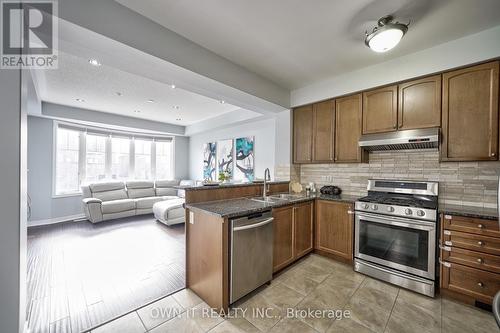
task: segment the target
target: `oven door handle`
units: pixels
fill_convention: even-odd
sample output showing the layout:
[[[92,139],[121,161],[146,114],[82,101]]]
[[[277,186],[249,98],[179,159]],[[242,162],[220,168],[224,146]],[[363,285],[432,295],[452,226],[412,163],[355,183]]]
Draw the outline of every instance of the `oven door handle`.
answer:
[[[434,230],[436,227],[435,223],[417,220],[411,220],[403,218],[395,217],[386,217],[381,215],[377,215],[369,213],[356,212],[356,217],[362,218],[366,218],[368,221],[381,223],[385,224],[411,228],[413,229],[430,230]]]

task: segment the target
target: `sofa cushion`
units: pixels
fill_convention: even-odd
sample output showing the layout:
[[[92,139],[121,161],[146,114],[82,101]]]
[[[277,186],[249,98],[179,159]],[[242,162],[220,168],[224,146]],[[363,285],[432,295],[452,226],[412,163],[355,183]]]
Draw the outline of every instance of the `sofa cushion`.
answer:
[[[165,200],[161,197],[157,197],[153,196],[151,197],[147,197],[134,199],[136,203],[136,207],[137,209],[141,209],[152,208],[155,203]]]
[[[170,200],[158,202],[159,203],[154,204],[153,209],[154,214],[157,219],[164,220],[173,219],[185,216],[185,210],[183,206],[184,202],[184,199],[180,198]]]
[[[128,197],[131,198],[138,198],[155,196],[154,185],[155,184],[151,181],[128,181],[126,184],[128,192]]]
[[[179,181],[177,180],[158,180],[155,182],[155,186],[156,196],[177,196],[177,189],[173,188],[173,186],[175,186],[179,185]]]
[[[181,180],[179,184],[179,186],[194,186],[195,184],[196,183],[192,180]],[[177,192],[177,196],[181,198],[184,198],[185,196],[185,190],[178,190]]]
[[[103,201],[107,201],[124,199],[128,199],[127,193],[125,189],[125,184],[122,182],[110,182],[106,183],[96,183],[88,185],[91,192],[91,196],[99,199]]]
[[[119,200],[116,200],[103,202],[102,205],[102,210],[103,214],[107,214],[123,212],[124,211],[133,210],[136,208],[136,204],[134,200],[132,199],[123,199]]]

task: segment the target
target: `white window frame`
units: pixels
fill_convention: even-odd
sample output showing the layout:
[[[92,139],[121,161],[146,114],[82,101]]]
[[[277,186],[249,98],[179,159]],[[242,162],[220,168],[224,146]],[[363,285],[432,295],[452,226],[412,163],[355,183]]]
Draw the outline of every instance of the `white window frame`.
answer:
[[[77,192],[65,193],[57,193],[57,132],[60,125],[64,125],[71,127],[80,132],[79,139],[79,146],[78,177],[79,184],[84,184],[86,177],[86,133],[91,129],[95,129],[102,131],[109,132],[106,137],[105,167],[106,181],[112,181],[111,176],[112,152],[112,136],[129,137],[130,141],[129,150],[129,180],[135,180],[135,139],[147,138],[151,138],[152,142],[151,157],[151,176],[152,180],[156,180],[156,141],[171,141],[172,145],[171,172],[172,178],[175,179],[175,136],[161,135],[154,135],[146,133],[137,133],[115,130],[111,130],[103,128],[86,126],[77,124],[60,121],[53,121],[53,136],[52,173],[52,197],[56,198],[80,196],[83,194],[80,188]]]

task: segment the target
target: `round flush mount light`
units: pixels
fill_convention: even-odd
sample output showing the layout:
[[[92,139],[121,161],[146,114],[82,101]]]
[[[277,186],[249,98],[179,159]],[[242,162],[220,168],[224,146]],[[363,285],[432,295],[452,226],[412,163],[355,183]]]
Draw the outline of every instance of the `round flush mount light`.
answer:
[[[102,65],[99,61],[100,60],[98,60],[94,58],[90,59],[89,58],[89,63],[93,66],[94,66],[98,67]]]
[[[174,109],[179,110],[180,108],[180,106],[179,105],[175,105],[171,107]]]
[[[176,118],[176,121],[181,121],[183,119],[179,118]]]
[[[225,100],[220,100],[221,105],[222,104],[225,104],[226,103]]]
[[[80,98],[76,98],[77,103],[78,102],[82,102],[81,103],[85,102],[85,100]]]
[[[138,110],[134,110],[134,113],[140,113],[142,111]]]
[[[148,103],[152,103],[156,102],[152,99],[147,100]]]
[[[116,92],[116,95],[120,97],[123,95],[121,92]]]
[[[170,85],[171,89],[175,89],[176,87],[176,85],[174,84],[172,84]]]
[[[408,30],[409,22],[408,24],[404,24],[397,22],[393,22],[393,17],[389,15],[384,17],[383,17],[378,20],[378,26],[373,29],[371,33],[366,32],[365,44],[371,49],[376,52],[385,52],[395,47],[400,41],[404,35]]]

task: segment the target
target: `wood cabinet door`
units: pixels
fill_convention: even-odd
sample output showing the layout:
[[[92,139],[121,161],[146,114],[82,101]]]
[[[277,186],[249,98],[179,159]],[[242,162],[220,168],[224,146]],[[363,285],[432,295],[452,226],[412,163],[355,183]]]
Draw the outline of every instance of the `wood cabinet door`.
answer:
[[[332,162],[334,157],[333,155],[334,147],[335,109],[335,100],[328,100],[320,103],[313,104],[313,162]]]
[[[294,236],[293,223],[293,206],[289,206],[273,209],[274,225],[273,262],[273,273],[283,268],[289,264],[294,260],[294,253],[293,240]]]
[[[294,109],[293,114],[293,126],[294,158],[294,163],[307,163],[312,161],[312,151],[313,129],[313,110],[312,105],[305,106]]]
[[[359,146],[359,140],[362,130],[362,93],[341,98],[335,100],[335,112],[336,116],[335,125],[335,137],[334,162],[364,162],[366,154],[362,154],[362,150]]]
[[[441,75],[435,75],[429,77],[400,84],[398,88],[399,95],[398,100],[398,130],[438,127],[441,125]]]
[[[498,126],[499,62],[495,61],[446,73],[443,74],[442,126],[441,161],[449,161],[492,160],[498,160]]]
[[[332,254],[349,260],[353,260],[353,225],[352,204],[322,200],[318,200],[316,205],[315,226],[315,232],[316,236],[315,249],[327,252]]]
[[[397,86],[395,85],[364,92],[363,93],[363,134],[387,132],[395,131],[397,128]]]
[[[312,251],[313,247],[313,202],[309,202],[307,203],[295,205],[294,210],[294,250],[295,258],[298,258]]]

